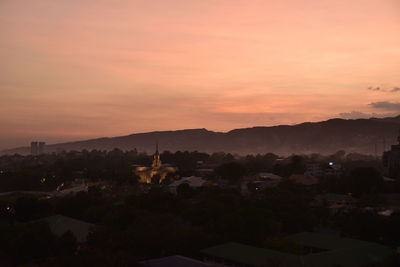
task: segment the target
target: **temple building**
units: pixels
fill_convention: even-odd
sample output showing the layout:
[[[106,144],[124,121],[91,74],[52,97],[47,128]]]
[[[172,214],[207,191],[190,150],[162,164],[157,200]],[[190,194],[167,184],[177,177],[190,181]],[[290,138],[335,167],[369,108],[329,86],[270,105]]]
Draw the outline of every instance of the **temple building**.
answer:
[[[391,146],[391,150],[389,151],[385,151],[383,154],[383,158],[382,158],[384,170],[384,175],[393,178],[400,178],[400,132],[399,130],[399,135],[397,139],[398,140],[398,144],[394,145]]]
[[[158,183],[161,183],[166,177],[169,173],[176,173],[178,169],[168,164],[162,164],[160,157],[160,155],[158,149],[158,142],[156,145],[156,151],[153,157],[153,161],[151,167],[141,166],[136,167],[135,172],[135,174],[139,176],[140,177],[139,182],[142,183],[153,183],[152,178],[158,175],[159,179]]]

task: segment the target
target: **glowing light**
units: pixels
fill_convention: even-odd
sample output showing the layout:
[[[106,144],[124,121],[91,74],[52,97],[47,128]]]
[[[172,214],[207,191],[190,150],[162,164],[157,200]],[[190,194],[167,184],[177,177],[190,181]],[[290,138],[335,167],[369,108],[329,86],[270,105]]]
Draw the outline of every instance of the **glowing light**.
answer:
[[[61,191],[65,185],[63,184],[65,183],[61,183],[56,189],[57,191]]]

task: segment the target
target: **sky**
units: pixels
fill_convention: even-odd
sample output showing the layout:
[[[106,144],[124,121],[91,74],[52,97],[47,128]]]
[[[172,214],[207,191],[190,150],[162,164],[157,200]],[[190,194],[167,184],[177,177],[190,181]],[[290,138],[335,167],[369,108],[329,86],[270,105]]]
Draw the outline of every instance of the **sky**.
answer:
[[[394,0],[251,0],[38,0],[0,0],[0,149],[28,145],[32,139],[51,143],[107,136],[116,136],[149,131],[203,128],[215,131],[227,131],[236,128],[290,124],[340,117],[344,119],[392,116],[400,113],[400,0]]]

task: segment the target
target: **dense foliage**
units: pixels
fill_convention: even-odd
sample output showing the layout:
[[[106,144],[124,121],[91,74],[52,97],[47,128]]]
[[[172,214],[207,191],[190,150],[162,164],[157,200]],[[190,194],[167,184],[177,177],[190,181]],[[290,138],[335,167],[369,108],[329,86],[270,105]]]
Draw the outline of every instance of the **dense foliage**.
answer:
[[[276,188],[270,188],[245,196],[240,193],[238,187],[221,188],[215,185],[194,189],[185,184],[178,187],[176,196],[169,192],[166,184],[151,186],[150,191],[145,192],[133,174],[132,164],[149,165],[152,157],[132,151],[126,152],[115,150],[110,152],[94,151],[72,152],[35,157],[5,156],[0,158],[1,173],[0,190],[53,190],[61,183],[81,178],[94,182],[88,191],[62,197],[44,198],[18,194],[2,196],[0,200],[1,215],[0,220],[0,252],[5,264],[15,265],[27,263],[34,263],[45,266],[134,266],[141,260],[177,254],[198,258],[200,249],[226,242],[232,241],[299,254],[303,253],[303,248],[285,236],[289,234],[321,228],[328,228],[347,236],[376,242],[395,247],[400,239],[400,213],[394,213],[390,216],[380,216],[374,211],[364,211],[365,206],[380,205],[384,200],[375,201],[382,192],[400,192],[397,182],[386,188],[379,172],[379,161],[372,158],[354,159],[347,158],[341,153],[325,157],[319,155],[293,156],[285,160],[278,160],[278,156],[271,154],[241,157],[220,153],[210,155],[197,152],[165,152],[161,155],[162,161],[177,165],[181,176],[194,174],[200,160],[204,164],[213,164],[217,166],[215,175],[209,178],[211,183],[224,178],[235,184],[241,181],[244,176],[262,172],[273,172],[285,177]],[[85,244],[78,249],[75,237],[68,232],[61,236],[54,235],[47,225],[36,220],[56,213],[95,224]],[[326,178],[317,186],[304,186],[287,179],[290,175],[303,172],[307,162],[319,162],[323,164],[333,160],[342,163],[347,171],[342,176]],[[313,206],[314,198],[321,193],[346,193],[350,192],[364,200],[357,210],[333,213],[325,206]],[[99,186],[96,182],[101,180],[106,187]],[[40,182],[45,175],[47,182]]]

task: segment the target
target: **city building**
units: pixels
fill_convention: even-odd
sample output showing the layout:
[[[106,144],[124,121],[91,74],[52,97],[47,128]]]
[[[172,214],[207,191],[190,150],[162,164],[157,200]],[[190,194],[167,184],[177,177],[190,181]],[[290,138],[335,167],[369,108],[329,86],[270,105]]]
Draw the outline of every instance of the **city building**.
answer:
[[[389,177],[390,178],[399,178],[400,176],[400,129],[399,131],[399,135],[397,139],[399,143],[391,146],[391,150],[387,151],[384,152],[383,155],[382,159],[384,168],[384,175]]]
[[[31,144],[31,154],[34,155],[44,154],[45,152],[45,142],[32,141]]]
[[[31,143],[31,154],[33,155],[37,155],[38,153],[38,142],[34,141],[32,142]]]
[[[43,142],[39,142],[38,145],[38,154],[44,154],[45,152],[45,144],[47,143]]]
[[[176,173],[178,169],[174,167],[169,164],[162,164],[160,157],[160,155],[158,149],[158,142],[156,145],[156,151],[153,157],[153,161],[151,167],[143,166],[137,166],[135,169],[135,174],[139,176],[139,182],[142,183],[146,183],[148,184],[153,182],[160,183],[165,179],[168,174],[172,174]],[[151,178],[158,176],[158,181],[152,181],[153,179]]]

